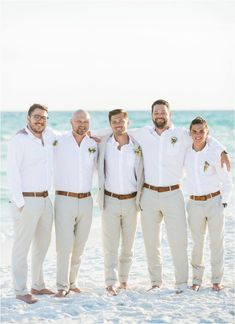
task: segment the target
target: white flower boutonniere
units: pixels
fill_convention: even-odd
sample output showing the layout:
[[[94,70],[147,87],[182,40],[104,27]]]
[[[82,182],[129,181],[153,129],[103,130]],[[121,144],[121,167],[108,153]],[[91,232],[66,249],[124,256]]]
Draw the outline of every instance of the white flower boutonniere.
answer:
[[[171,137],[171,143],[174,147],[174,145],[177,141],[178,140],[177,137]]]
[[[54,140],[53,144],[51,145],[56,146],[57,146],[58,142],[58,140]]]
[[[89,153],[92,154],[90,153],[95,153],[96,152],[96,148],[95,147],[91,147],[89,148],[88,149]]]
[[[204,163],[204,168],[203,169],[205,173],[210,165],[206,160]]]
[[[140,156],[142,152],[141,147],[139,146],[134,149],[134,153],[138,156]]]

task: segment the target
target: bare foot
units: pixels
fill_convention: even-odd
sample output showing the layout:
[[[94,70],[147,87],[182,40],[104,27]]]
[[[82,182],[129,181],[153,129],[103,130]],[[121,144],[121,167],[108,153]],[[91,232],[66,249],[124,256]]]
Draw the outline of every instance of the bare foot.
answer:
[[[77,287],[75,288],[70,288],[70,291],[77,293],[81,293],[81,290]]]
[[[24,303],[32,304],[37,302],[38,300],[35,298],[30,294],[25,294],[27,295],[17,295],[16,298],[20,300],[26,302]]]
[[[107,294],[110,296],[117,296],[118,294],[116,290],[113,286],[110,286],[106,287]]]
[[[69,292],[64,290],[60,290],[53,296],[56,297],[61,298],[66,297],[66,294],[67,296]]]
[[[218,283],[214,283],[212,289],[212,290],[216,291],[220,291],[225,288],[224,287],[224,286]]]
[[[119,288],[122,289],[127,289],[127,282],[122,282],[121,284],[120,282]]]
[[[32,287],[31,292],[31,294],[38,295],[49,294],[47,295],[54,294],[54,292],[46,288],[39,290],[33,289]]]
[[[192,290],[197,291],[200,289],[200,285],[195,284],[194,283],[191,287]]]

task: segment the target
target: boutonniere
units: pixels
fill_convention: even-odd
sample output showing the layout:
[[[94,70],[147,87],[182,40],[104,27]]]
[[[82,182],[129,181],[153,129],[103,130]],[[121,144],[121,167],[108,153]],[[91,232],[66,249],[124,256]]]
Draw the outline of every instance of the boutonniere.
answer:
[[[58,140],[54,140],[53,144],[51,145],[56,146],[57,146],[58,142]]]
[[[96,148],[95,147],[91,147],[89,148],[88,149],[89,153],[92,154],[90,153],[95,153],[96,152]]]
[[[178,140],[177,137],[171,137],[171,143],[174,147],[174,145],[177,141]]]
[[[139,146],[134,149],[134,153],[138,156],[140,156],[142,152],[141,147]]]
[[[207,171],[208,168],[210,164],[206,161],[204,163],[204,169],[203,167],[205,173],[206,170]]]

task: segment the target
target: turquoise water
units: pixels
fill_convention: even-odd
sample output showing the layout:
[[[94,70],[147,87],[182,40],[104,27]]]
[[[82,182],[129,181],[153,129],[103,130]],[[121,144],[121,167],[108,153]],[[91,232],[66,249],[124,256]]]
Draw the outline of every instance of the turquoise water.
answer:
[[[210,129],[210,133],[226,146],[228,151],[229,151],[233,161],[233,171],[234,169],[234,111],[176,111],[172,113],[172,120],[176,126],[182,126],[188,128],[192,119],[200,115],[208,121]],[[3,213],[5,214],[9,194],[7,189],[6,176],[6,164],[7,144],[12,137],[17,131],[25,126],[26,114],[25,112],[1,112],[1,208]],[[49,126],[57,130],[61,131],[70,130],[70,125],[69,120],[73,112],[67,111],[65,112],[51,112],[49,115]],[[149,111],[129,111],[130,127],[140,127],[146,125],[151,124],[151,117]],[[97,111],[93,112],[90,112],[91,116],[91,129],[98,129],[108,127],[108,115],[106,111]]]

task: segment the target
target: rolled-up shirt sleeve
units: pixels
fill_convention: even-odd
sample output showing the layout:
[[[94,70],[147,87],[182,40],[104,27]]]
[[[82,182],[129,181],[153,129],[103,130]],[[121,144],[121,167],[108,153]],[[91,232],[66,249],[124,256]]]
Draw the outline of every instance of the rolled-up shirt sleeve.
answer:
[[[21,182],[20,169],[23,157],[23,152],[24,148],[21,144],[17,139],[17,137],[13,138],[8,147],[7,164],[7,172],[8,184],[11,195],[11,199],[14,201],[18,208],[23,207],[25,202],[22,193],[22,186]]]

